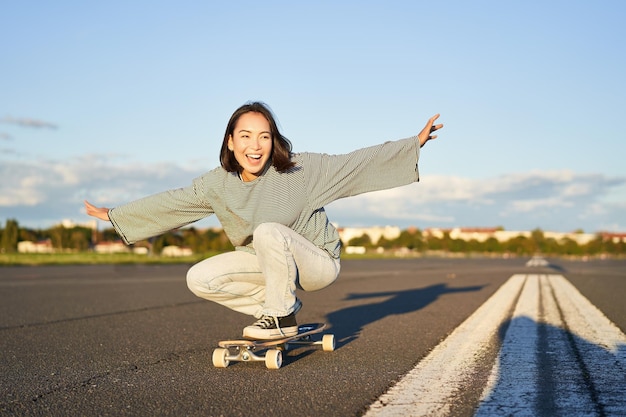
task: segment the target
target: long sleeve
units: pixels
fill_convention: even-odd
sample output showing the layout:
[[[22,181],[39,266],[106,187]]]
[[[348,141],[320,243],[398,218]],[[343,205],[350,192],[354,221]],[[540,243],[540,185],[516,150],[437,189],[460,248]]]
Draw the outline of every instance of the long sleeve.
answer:
[[[206,202],[201,199],[197,190],[201,179],[196,179],[193,184],[187,187],[166,191],[131,202],[114,208],[109,212],[109,217],[114,227],[125,243],[131,244],[143,239],[149,238],[189,224],[213,214],[213,210]]]
[[[308,181],[309,197],[313,206],[321,207],[335,200],[364,193],[397,187],[419,181],[419,174],[417,166],[420,150],[417,137],[413,137],[405,139],[386,143],[375,146],[365,148],[343,155],[311,154],[305,154],[303,164],[311,172],[305,172]]]

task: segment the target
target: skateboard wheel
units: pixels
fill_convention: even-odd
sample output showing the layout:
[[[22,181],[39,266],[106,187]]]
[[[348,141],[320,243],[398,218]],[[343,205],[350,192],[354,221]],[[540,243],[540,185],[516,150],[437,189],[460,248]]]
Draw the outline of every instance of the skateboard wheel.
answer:
[[[322,347],[323,351],[334,351],[335,347],[335,338],[333,334],[324,334],[322,338]]]
[[[282,352],[277,349],[271,349],[266,352],[265,359],[265,364],[268,369],[279,369],[282,364]]]
[[[214,367],[222,368],[226,368],[229,365],[230,361],[226,358],[228,354],[228,350],[224,348],[217,348],[213,351],[212,360]]]

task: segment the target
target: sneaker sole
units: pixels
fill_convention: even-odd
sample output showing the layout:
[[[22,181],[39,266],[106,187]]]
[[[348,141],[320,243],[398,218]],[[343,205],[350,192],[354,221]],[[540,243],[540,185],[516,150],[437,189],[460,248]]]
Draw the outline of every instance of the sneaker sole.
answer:
[[[267,340],[280,339],[280,338],[296,336],[298,333],[298,326],[289,327],[283,328],[281,330],[277,329],[268,329],[248,328],[244,328],[243,337],[252,339],[263,340]]]

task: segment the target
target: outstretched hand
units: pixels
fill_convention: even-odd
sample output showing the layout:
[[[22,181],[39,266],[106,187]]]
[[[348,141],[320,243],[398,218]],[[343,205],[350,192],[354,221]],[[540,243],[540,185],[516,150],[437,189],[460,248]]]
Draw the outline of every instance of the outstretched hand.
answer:
[[[435,125],[435,121],[439,118],[440,114],[436,114],[429,119],[425,126],[422,130],[418,135],[420,146],[421,148],[425,145],[427,141],[437,138],[437,135],[431,135],[433,133],[442,128],[443,128],[443,124],[439,124]]]
[[[86,210],[87,214],[89,215],[105,221],[110,221],[108,214],[109,210],[109,208],[103,207],[97,207],[85,200],[84,203]]]

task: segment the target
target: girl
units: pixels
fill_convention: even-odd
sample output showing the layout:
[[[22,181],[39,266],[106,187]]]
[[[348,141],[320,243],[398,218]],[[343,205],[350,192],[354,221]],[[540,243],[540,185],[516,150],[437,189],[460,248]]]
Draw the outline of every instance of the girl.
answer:
[[[417,136],[365,148],[343,155],[332,155],[313,153],[293,153],[290,141],[280,133],[271,110],[264,103],[252,102],[239,107],[229,119],[222,144],[220,158],[221,166],[195,179],[186,187],[163,192],[112,208],[96,207],[85,200],[88,215],[110,222],[127,245],[186,225],[213,214],[217,217],[236,250],[206,259],[191,267],[187,275],[188,288],[196,295],[259,319],[242,330],[244,338],[271,339],[298,334],[296,315],[303,305],[296,295],[296,289],[311,291],[322,289],[334,282],[340,271],[340,239],[337,231],[327,218],[324,206],[338,199],[368,192],[396,187],[419,181],[417,165],[421,146],[438,136],[431,134],[442,128],[442,124],[434,124],[439,115],[432,116]]]

